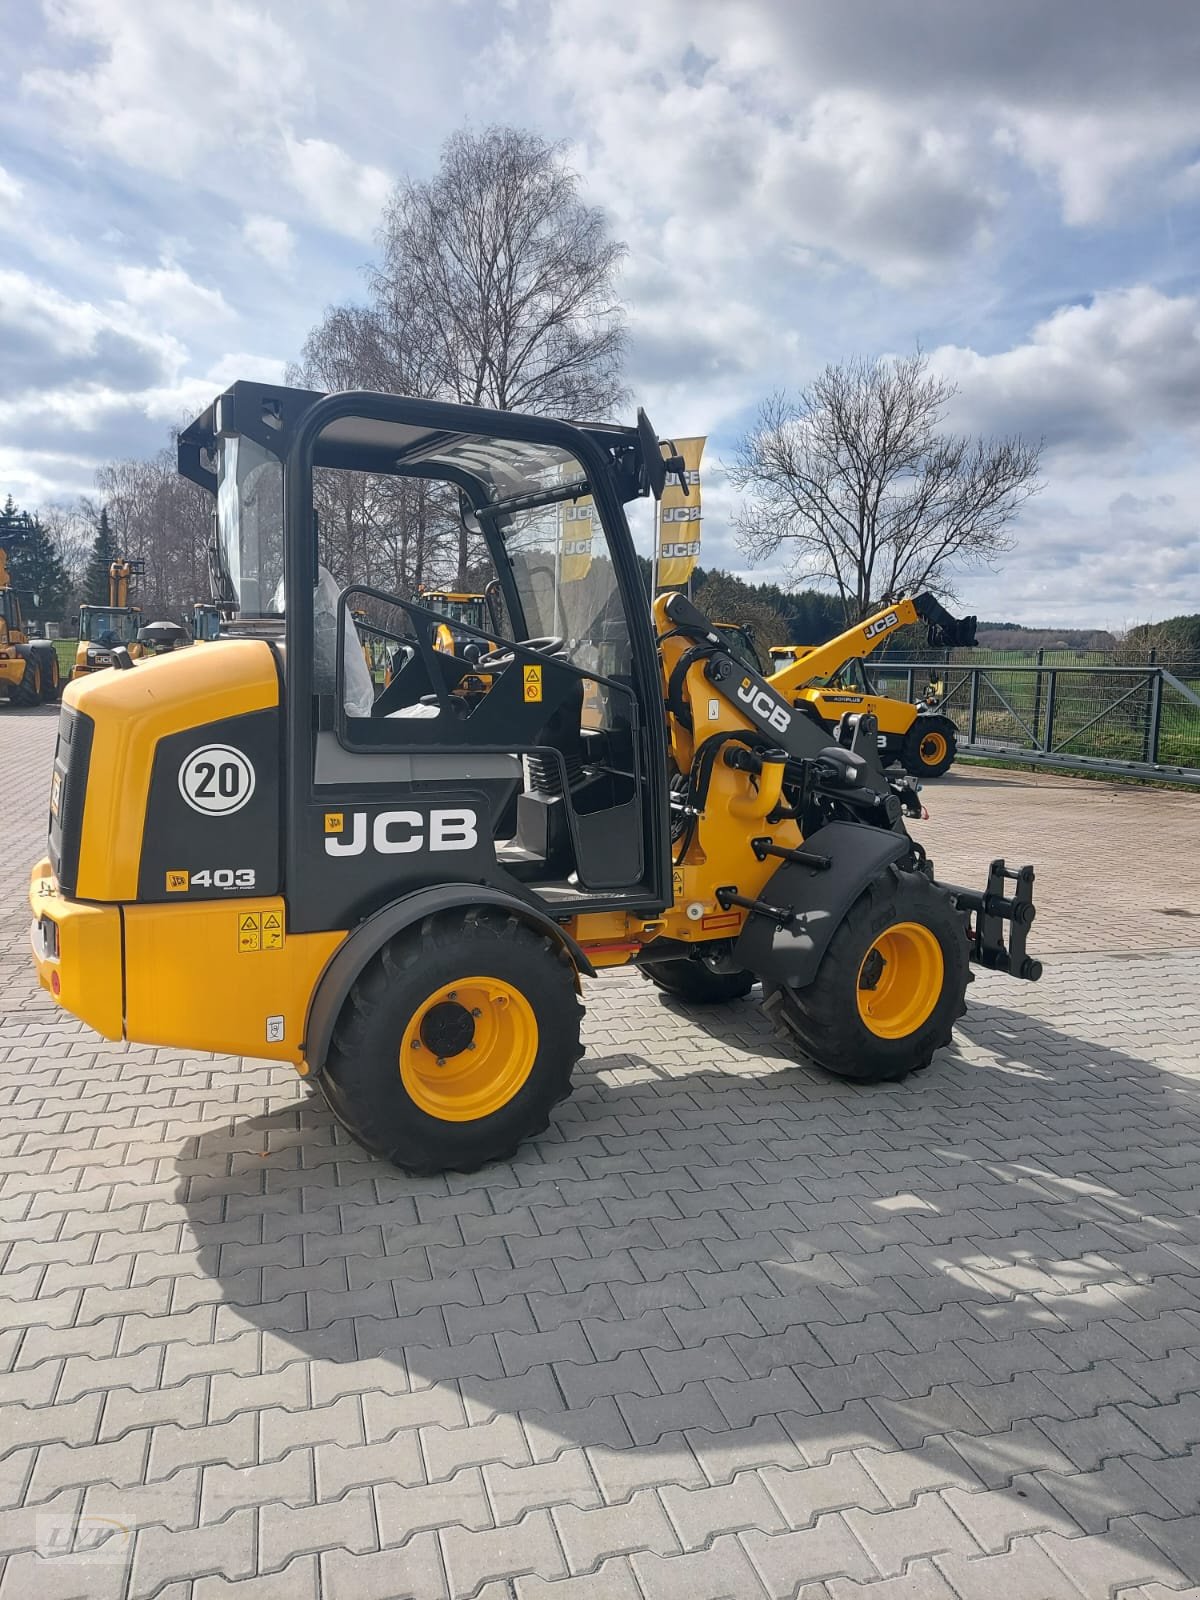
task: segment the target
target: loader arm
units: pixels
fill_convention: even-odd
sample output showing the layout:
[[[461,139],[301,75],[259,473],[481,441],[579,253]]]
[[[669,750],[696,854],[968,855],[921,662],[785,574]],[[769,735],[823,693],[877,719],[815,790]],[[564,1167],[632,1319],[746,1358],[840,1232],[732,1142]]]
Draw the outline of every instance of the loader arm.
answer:
[[[771,686],[788,698],[814,679],[827,680],[849,661],[868,656],[900,627],[923,622],[927,625],[930,646],[937,648],[975,645],[975,617],[954,618],[932,594],[924,593],[914,597],[906,597],[881,609],[829,641],[805,653],[798,661],[788,664],[770,677]]]

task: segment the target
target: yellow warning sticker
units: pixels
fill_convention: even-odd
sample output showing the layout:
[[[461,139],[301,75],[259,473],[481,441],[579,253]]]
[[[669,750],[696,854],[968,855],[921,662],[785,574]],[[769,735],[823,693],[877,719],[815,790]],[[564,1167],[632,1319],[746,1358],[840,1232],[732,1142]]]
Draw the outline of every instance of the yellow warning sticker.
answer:
[[[330,812],[324,815],[324,831],[326,835],[342,833],[343,829],[343,813],[339,812],[334,813]]]
[[[673,869],[672,878],[673,895],[677,898],[682,896],[684,891],[684,875],[682,870],[678,869]]]
[[[277,949],[282,948],[284,936],[282,918],[277,912],[267,912],[262,914],[261,924],[262,932],[262,949]]]
[[[186,892],[189,887],[190,876],[189,871],[167,871],[165,878],[165,888],[168,893]]]
[[[524,700],[528,703],[541,702],[543,697],[542,690],[542,667],[538,665],[527,665],[523,670],[523,680]]]
[[[238,935],[238,951],[244,953],[262,949],[262,914],[237,913]]]

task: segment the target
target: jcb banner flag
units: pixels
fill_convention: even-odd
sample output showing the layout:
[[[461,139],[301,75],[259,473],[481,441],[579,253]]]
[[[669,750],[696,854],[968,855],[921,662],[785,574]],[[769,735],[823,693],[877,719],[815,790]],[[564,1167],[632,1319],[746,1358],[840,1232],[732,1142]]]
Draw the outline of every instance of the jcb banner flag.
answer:
[[[675,450],[684,460],[688,493],[686,497],[676,475],[669,478],[660,503],[657,582],[660,588],[686,584],[699,559],[701,538],[701,509],[700,464],[707,436],[674,440]]]
[[[592,562],[593,520],[594,502],[589,495],[576,500],[560,503],[560,525],[559,529],[561,560],[560,576],[563,582],[577,581],[587,576]]]

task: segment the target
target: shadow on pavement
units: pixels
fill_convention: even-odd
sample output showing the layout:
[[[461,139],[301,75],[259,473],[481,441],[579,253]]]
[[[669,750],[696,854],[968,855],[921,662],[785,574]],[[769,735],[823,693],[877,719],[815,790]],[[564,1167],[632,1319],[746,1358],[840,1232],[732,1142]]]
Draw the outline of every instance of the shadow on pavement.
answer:
[[[907,1084],[862,1088],[830,1080],[806,1066],[767,1061],[756,1007],[679,1011],[728,1051],[736,1072],[654,1068],[636,1054],[588,1060],[551,1133],[510,1162],[468,1177],[407,1179],[351,1145],[317,1097],[192,1139],[177,1161],[181,1193],[204,1270],[218,1281],[229,1329],[249,1323],[267,1333],[272,1364],[314,1358],[313,1403],[362,1393],[368,1441],[394,1439],[396,1483],[444,1480],[465,1462],[550,1460],[583,1444],[607,1504],[645,1485],[725,1483],[743,1469],[841,1464],[840,1485],[810,1515],[852,1504],[879,1511],[935,1489],[988,1551],[1033,1531],[1069,1568],[1068,1538],[1103,1533],[1120,1582],[1200,1580],[1200,1556],[1175,1538],[1177,1514],[1195,1509],[1195,1361],[1177,1353],[1200,1342],[1196,1158],[1200,1143],[1200,1087],[1137,1057],[1075,1038],[1022,1013],[975,1002],[957,1044]],[[771,1481],[786,1503],[814,1481],[794,1471]],[[401,1438],[420,1427],[420,1452]]]

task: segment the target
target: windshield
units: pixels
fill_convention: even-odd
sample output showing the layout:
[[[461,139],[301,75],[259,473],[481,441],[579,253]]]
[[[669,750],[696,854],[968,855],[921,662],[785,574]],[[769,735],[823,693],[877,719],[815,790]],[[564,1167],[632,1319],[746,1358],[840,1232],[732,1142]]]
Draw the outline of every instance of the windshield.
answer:
[[[630,671],[630,644],[616,573],[597,522],[595,540],[581,534],[579,520],[564,515],[571,503],[561,503],[509,516],[501,533],[525,619],[527,636],[564,639],[564,654],[578,666],[605,676],[622,676]]]
[[[141,621],[139,614],[129,610],[102,608],[90,608],[80,612],[79,636],[81,640],[108,645],[134,643]]]
[[[735,659],[756,672],[762,672],[762,664],[750,637],[741,625],[717,623],[715,627],[721,636],[724,646]]]
[[[483,632],[488,626],[483,599],[453,600],[438,594],[423,596],[423,602],[426,607],[454,622],[458,622]]]
[[[277,458],[254,441],[240,435],[221,439],[219,448],[217,506],[219,553],[221,564],[242,621],[282,615],[283,571],[282,466]]]

